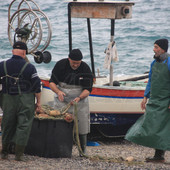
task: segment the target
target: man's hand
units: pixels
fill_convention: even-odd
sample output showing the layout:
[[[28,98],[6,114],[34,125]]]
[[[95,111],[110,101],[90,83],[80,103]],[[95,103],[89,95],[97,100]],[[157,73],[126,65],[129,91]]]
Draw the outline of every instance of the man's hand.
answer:
[[[37,112],[38,112],[42,109],[41,106],[41,101],[40,103],[41,96],[41,92],[39,93],[35,93],[36,99],[36,109],[35,107],[36,111]]]
[[[58,96],[59,101],[63,102],[64,100],[64,96],[65,96],[67,95],[63,92],[59,90],[57,94]]]
[[[40,113],[42,110],[41,104],[40,103],[36,103],[36,108],[35,109],[36,113]]]
[[[144,110],[145,110],[147,101],[147,99],[148,98],[144,97],[141,103],[141,109]]]
[[[72,106],[74,102],[78,103],[81,99],[80,97],[76,97],[75,99],[71,101]]]
[[[57,94],[58,96],[59,101],[63,102],[64,100],[64,96],[66,96],[66,94],[59,89],[55,83],[51,82],[50,82],[49,86],[53,92]]]

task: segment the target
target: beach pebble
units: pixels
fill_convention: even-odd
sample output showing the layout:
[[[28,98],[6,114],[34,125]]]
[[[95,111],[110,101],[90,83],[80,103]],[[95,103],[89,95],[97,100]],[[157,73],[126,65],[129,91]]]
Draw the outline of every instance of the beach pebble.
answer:
[[[64,170],[79,170],[77,169],[86,170],[88,169],[91,170],[138,170],[136,169],[143,170],[147,170],[151,169],[152,170],[156,169],[163,170],[170,170],[170,153],[168,150],[165,155],[166,162],[165,164],[157,163],[146,163],[145,160],[146,157],[154,156],[154,149],[149,148],[134,144],[127,141],[123,140],[110,139],[109,141],[96,141],[101,144],[98,146],[87,146],[87,155],[93,159],[83,157],[79,157],[79,153],[76,145],[73,145],[72,154],[72,158],[45,158],[36,156],[24,155],[28,158],[28,162],[19,162],[14,160],[15,156],[11,153],[8,160],[0,160],[0,169],[5,170],[11,169],[30,170],[57,170],[55,169]]]
[[[134,157],[132,156],[130,156],[125,159],[125,160],[129,162],[133,161],[134,159]]]

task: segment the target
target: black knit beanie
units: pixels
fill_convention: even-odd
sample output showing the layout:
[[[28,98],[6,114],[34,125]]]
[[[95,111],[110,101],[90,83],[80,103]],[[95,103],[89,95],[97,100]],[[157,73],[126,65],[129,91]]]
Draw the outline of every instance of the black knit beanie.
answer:
[[[164,52],[167,52],[168,48],[168,40],[166,39],[159,39],[157,40],[156,40],[154,44],[156,44],[161,48],[166,51]]]
[[[74,49],[70,52],[69,57],[69,58],[75,61],[79,61],[82,60],[83,56],[80,50],[78,49]]]

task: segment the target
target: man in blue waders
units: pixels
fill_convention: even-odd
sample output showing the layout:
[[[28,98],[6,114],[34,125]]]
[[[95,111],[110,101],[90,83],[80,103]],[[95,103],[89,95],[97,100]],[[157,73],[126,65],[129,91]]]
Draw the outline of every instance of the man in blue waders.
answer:
[[[23,156],[24,150],[27,143],[32,125],[32,123],[34,116],[35,108],[41,109],[40,101],[41,89],[40,79],[37,74],[35,67],[31,64],[25,61],[27,49],[27,47],[25,43],[19,41],[13,44],[13,54],[12,58],[11,58],[6,61],[0,63],[0,74],[2,85],[2,107],[3,113],[2,126],[1,124],[2,130],[2,144],[1,159],[8,159],[9,147],[12,141],[15,143],[15,160],[19,161],[23,161],[27,160]],[[36,98],[36,108],[35,107],[35,96]]]
[[[164,162],[165,160],[164,155],[166,150],[170,150],[170,54],[167,53],[168,47],[168,39],[160,39],[155,41],[153,50],[155,54],[154,56],[154,60],[151,64],[151,66],[149,74],[149,78],[144,95],[144,97],[141,103],[141,107],[143,110],[146,109],[144,115],[140,117],[134,125],[130,128],[125,137],[125,139],[144,146],[150,147],[155,149],[155,153],[154,157],[146,158],[146,162]],[[148,97],[149,99],[148,104],[147,101]]]
[[[78,121],[79,135],[81,148],[84,154],[86,154],[87,135],[90,131],[90,113],[89,108],[88,97],[90,93],[92,90],[93,80],[93,76],[91,71],[89,67],[86,63],[82,61],[83,56],[80,50],[78,49],[73,49],[70,53],[68,57],[57,62],[52,71],[52,73],[50,81],[50,87],[56,94],[54,101],[55,109],[60,109],[72,101],[78,102],[77,103],[78,109]],[[68,112],[72,113],[75,111],[74,110],[73,106],[69,108]]]

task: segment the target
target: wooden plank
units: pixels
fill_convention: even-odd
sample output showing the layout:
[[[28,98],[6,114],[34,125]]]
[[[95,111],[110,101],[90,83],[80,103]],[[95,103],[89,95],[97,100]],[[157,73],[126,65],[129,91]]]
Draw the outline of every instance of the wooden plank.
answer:
[[[128,4],[129,3],[93,3],[85,2],[87,3],[79,2],[72,2],[70,3],[71,9],[71,17],[76,18],[88,18],[113,19],[131,18],[132,16],[132,3]],[[130,13],[124,14],[123,15],[123,10],[126,8],[129,12]]]

